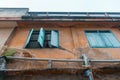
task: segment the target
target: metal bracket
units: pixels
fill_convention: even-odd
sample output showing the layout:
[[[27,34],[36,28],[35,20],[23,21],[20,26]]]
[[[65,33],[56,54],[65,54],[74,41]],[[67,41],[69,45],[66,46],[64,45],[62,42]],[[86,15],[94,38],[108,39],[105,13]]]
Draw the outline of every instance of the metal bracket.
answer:
[[[52,61],[50,59],[48,62],[48,69],[51,69],[52,67]]]

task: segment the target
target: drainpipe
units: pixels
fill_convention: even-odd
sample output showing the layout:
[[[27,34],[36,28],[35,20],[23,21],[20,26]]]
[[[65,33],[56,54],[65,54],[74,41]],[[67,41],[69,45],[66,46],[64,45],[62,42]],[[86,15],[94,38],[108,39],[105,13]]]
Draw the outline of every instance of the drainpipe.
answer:
[[[90,80],[94,80],[93,77],[92,70],[90,70],[90,65],[89,60],[85,54],[82,54],[82,58],[84,61],[84,65],[86,69],[85,69],[83,73],[84,77],[90,78],[88,79]]]
[[[86,69],[83,74],[85,75],[83,76],[89,78],[89,80],[94,80],[92,74],[92,72],[88,69]]]
[[[6,72],[7,71],[4,71],[2,70],[6,68],[6,57],[4,56],[0,56],[0,63],[1,61],[0,66],[0,80],[4,80]]]

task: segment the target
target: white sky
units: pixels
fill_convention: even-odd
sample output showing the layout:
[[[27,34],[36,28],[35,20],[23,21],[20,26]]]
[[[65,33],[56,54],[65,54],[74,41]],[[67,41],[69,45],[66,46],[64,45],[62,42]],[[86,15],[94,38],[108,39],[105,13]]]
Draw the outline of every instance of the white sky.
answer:
[[[25,7],[30,9],[30,11],[52,11],[52,12],[56,11],[59,12],[57,11],[74,12],[120,12],[120,0],[0,0],[0,7],[6,7],[4,8],[8,7],[6,8],[11,7]]]

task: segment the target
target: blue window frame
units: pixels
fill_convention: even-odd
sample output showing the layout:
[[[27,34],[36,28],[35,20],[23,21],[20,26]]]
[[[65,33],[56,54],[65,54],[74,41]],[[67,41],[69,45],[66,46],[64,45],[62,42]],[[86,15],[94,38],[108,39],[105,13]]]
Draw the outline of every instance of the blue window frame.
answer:
[[[42,28],[39,30],[37,30],[31,29],[28,36],[25,46],[25,48],[58,48],[59,46],[59,32],[56,30],[45,30]]]
[[[108,30],[86,30],[85,33],[89,43],[90,47],[95,48],[120,48],[120,42],[117,40],[112,32]]]

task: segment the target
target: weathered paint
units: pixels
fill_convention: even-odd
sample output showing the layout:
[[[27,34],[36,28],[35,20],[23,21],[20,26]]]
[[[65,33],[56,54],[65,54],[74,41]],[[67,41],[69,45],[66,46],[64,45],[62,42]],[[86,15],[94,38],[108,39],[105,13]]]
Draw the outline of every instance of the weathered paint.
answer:
[[[3,46],[9,37],[12,32],[14,28],[0,28],[0,46]]]
[[[7,28],[16,27],[17,26],[17,22],[15,21],[0,21],[0,28]]]
[[[48,48],[44,49],[28,49],[36,56],[34,57],[45,58],[65,58],[69,59],[74,58],[80,58],[81,54],[81,51],[78,49],[83,49],[87,47],[88,49],[87,48],[86,52],[91,59],[91,55],[93,59],[99,58],[97,59],[120,59],[120,48],[90,48],[84,32],[86,30],[111,30],[120,42],[120,34],[119,36],[120,30],[116,27],[118,26],[118,22],[113,23],[109,22],[91,22],[92,23],[88,22],[80,23],[74,22],[72,25],[72,22],[67,23],[67,24],[63,22],[49,22],[51,23],[43,22],[19,22],[18,25],[20,27],[18,27],[16,32],[14,36],[10,41],[8,45],[10,47],[23,48],[27,39],[28,33],[29,35],[29,30],[33,28],[38,30],[42,27],[46,30],[58,30],[59,32],[59,36],[60,46],[65,49],[52,49]],[[107,55],[109,58],[103,57]],[[84,49],[83,51],[85,52]]]

